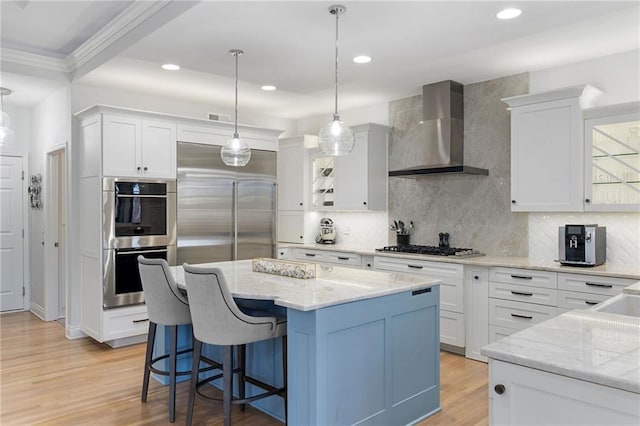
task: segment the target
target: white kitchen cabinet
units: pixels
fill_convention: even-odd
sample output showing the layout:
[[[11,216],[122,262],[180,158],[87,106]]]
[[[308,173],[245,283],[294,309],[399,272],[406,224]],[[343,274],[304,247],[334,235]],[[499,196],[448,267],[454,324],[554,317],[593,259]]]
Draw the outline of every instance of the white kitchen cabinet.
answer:
[[[292,249],[288,247],[284,247],[286,248],[279,248],[277,251],[277,258],[280,259],[290,259],[292,255]]]
[[[374,256],[374,270],[379,270],[418,274],[441,280],[440,287],[440,342],[445,345],[443,349],[464,354],[465,342],[465,330],[464,279],[463,265],[452,263],[428,261],[419,259],[410,259]]]
[[[169,178],[176,179],[176,151],[177,147],[175,127],[175,123],[148,120],[127,116],[103,114],[102,163],[103,176],[124,177]]]
[[[361,255],[351,252],[345,252],[330,250],[320,250],[301,248],[293,248],[293,258],[299,260],[330,265],[358,268],[362,268],[362,260]]]
[[[585,211],[632,211],[636,212],[640,210],[640,102],[589,109],[584,112],[585,120],[584,126],[585,142]]]
[[[278,190],[278,209],[289,211],[303,211],[308,208],[309,192],[309,157],[308,150],[317,145],[317,136],[306,135],[292,137],[280,139],[277,160]]]
[[[481,349],[489,343],[489,312],[488,308],[489,276],[489,272],[488,267],[474,266],[464,266],[464,301],[465,331],[465,357],[480,361],[487,362],[487,358],[480,353]]]
[[[630,392],[618,389],[497,360],[489,359],[489,424],[496,425],[634,425],[640,424],[640,394]]]
[[[582,108],[592,106],[594,98],[601,92],[591,86],[586,85],[549,92],[517,96],[503,99],[511,108],[511,211],[583,211],[584,189],[583,179],[584,167],[583,121]]]
[[[358,211],[387,210],[388,148],[388,140],[389,128],[378,124],[369,123],[351,127],[354,133],[355,141],[353,150],[348,156],[334,157],[326,157],[316,152],[313,156],[311,176],[313,200],[313,209],[318,210],[341,210]]]

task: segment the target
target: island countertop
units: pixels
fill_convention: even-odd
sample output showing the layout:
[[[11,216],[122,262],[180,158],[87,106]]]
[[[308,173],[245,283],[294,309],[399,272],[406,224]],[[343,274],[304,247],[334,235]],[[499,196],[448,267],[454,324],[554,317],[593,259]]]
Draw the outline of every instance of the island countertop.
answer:
[[[273,300],[276,305],[303,311],[309,311],[331,306],[398,293],[428,288],[439,284],[440,280],[415,275],[399,273],[363,270],[321,265],[316,265],[316,279],[300,279],[252,271],[252,260],[241,260],[194,265],[220,268],[223,272],[231,293],[235,297],[263,300]],[[173,266],[171,270],[179,287],[185,288],[184,271],[182,266]]]
[[[483,348],[481,352],[487,357],[503,361],[636,393],[640,393],[640,318],[586,310],[574,310],[506,337]]]

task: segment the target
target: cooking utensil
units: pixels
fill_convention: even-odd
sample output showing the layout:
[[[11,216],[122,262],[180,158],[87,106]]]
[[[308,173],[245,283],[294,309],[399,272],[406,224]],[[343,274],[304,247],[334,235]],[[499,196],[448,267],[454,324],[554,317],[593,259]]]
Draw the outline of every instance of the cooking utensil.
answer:
[[[399,229],[400,227],[400,232],[403,234],[405,234],[405,229],[404,222],[400,220],[399,222],[398,220]]]

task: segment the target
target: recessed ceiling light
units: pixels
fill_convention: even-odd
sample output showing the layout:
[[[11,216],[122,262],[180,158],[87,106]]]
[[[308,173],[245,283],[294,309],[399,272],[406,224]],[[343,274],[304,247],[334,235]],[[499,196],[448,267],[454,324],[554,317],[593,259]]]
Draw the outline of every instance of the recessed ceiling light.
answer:
[[[499,19],[506,20],[515,18],[521,15],[522,11],[520,9],[514,8],[509,8],[502,10],[495,15]]]
[[[179,70],[180,68],[180,66],[175,64],[163,64],[161,67],[166,70],[173,71]]]
[[[372,61],[372,58],[369,56],[364,55],[360,55],[353,58],[353,62],[355,63],[362,64],[368,63]]]
[[[272,91],[276,90],[276,86],[270,85],[264,85],[260,88],[263,90],[268,91]]]

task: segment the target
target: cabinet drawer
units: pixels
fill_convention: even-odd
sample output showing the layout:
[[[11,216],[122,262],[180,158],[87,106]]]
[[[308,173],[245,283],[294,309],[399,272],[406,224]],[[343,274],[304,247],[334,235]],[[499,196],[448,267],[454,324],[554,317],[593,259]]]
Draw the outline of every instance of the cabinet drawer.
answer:
[[[511,328],[492,325],[489,325],[489,343],[493,343],[505,337],[507,337],[519,331],[519,330]]]
[[[148,327],[149,323],[148,316],[145,305],[141,305],[127,308],[107,310],[103,312],[103,327],[104,331],[103,336],[104,340],[111,340],[145,334],[148,332]]]
[[[541,271],[524,269],[496,267],[497,268],[490,268],[490,276],[489,280],[492,282],[498,282],[508,284],[523,285],[556,289],[557,287],[557,273],[553,272]]]
[[[420,260],[414,260],[394,258],[379,256],[375,256],[374,261],[375,269],[385,270],[433,276],[439,278],[463,279],[463,265],[443,262],[435,262]]]
[[[520,330],[554,317],[557,316],[557,308],[548,306],[489,298],[489,324],[494,325],[501,326]]]
[[[557,305],[557,290],[542,287],[528,286],[500,283],[494,282],[490,282],[489,287],[489,297],[503,299],[546,305],[555,306]]]
[[[446,344],[459,347],[465,347],[465,328],[464,315],[460,313],[445,311],[440,311],[440,342]]]
[[[360,254],[336,252],[331,251],[324,254],[324,261],[326,262],[344,265],[354,267],[362,267],[362,262]]]
[[[597,294],[591,294],[571,291],[559,290],[558,293],[558,307],[564,309],[588,309],[594,305],[610,298],[610,296]]]
[[[299,249],[297,248],[293,250],[293,257],[296,259],[315,262],[325,262],[325,256],[326,252],[320,250],[306,249]]]
[[[558,289],[565,290],[614,296],[621,293],[623,288],[635,283],[637,280],[609,277],[604,277],[588,275],[560,273],[558,276]]]

